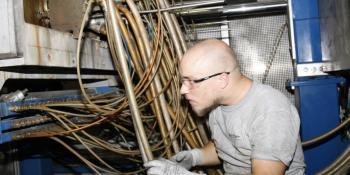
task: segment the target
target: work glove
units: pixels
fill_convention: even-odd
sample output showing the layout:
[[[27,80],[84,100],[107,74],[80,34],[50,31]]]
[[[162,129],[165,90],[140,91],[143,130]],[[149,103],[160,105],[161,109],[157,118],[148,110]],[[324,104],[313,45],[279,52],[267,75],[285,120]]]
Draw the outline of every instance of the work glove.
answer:
[[[202,151],[199,149],[191,149],[193,150],[186,151],[182,151],[171,157],[170,160],[178,164],[188,170],[195,166],[200,165],[201,165],[202,160],[203,158]]]
[[[147,175],[201,175],[199,174],[190,172],[181,166],[177,164],[176,163],[166,159],[160,159],[158,160],[153,160],[146,163],[144,165],[145,168],[148,168],[147,173]]]

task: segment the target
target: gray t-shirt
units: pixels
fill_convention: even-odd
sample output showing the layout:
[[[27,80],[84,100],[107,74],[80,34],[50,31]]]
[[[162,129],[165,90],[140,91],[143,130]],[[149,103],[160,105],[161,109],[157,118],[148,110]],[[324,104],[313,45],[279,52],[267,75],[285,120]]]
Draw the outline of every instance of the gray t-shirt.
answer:
[[[223,161],[224,170],[226,175],[251,174],[251,159],[274,160],[283,162],[288,168],[285,175],[297,175],[304,174],[305,167],[304,158],[299,135],[300,121],[298,113],[296,109],[282,93],[272,87],[254,82],[246,95],[238,104],[229,106],[220,106],[211,111],[209,118],[209,124],[212,134],[212,138],[215,144],[219,156]]]

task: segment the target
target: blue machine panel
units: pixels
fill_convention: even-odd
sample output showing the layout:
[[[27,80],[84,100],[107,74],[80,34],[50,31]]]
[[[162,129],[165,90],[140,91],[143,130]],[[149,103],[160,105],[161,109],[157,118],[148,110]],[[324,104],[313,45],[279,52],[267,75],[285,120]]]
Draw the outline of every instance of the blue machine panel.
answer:
[[[318,0],[294,0],[292,1],[293,11],[293,18],[298,20],[314,18],[318,18],[319,17],[318,4]]]
[[[323,134],[339,125],[340,119],[338,99],[339,99],[337,85],[345,80],[343,78],[327,77],[322,77],[311,79],[300,80],[292,83],[292,86],[296,86],[296,94],[297,106],[299,110],[301,118],[301,136],[303,141],[308,140]],[[314,174],[322,170],[337,158],[345,149],[349,144],[350,142],[342,141],[340,136],[337,135],[323,142],[304,148],[305,160],[307,166],[306,170],[306,174]]]
[[[302,63],[321,62],[322,60],[321,40],[320,27],[319,13],[318,6],[318,0],[292,0],[293,10],[293,18],[294,24],[295,40],[297,59],[298,64]]]
[[[298,64],[303,63],[308,63],[321,62],[322,60],[321,42],[320,33],[320,27],[319,19],[308,19],[304,20],[295,20],[294,24],[296,45],[297,61]]]

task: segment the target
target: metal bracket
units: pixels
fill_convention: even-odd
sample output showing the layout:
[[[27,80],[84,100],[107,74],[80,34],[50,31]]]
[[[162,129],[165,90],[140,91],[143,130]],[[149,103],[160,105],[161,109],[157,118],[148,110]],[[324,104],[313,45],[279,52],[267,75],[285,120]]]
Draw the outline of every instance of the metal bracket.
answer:
[[[326,72],[332,70],[332,66],[330,62],[324,62],[320,63],[311,63],[301,64],[297,64],[297,75],[298,77],[311,76],[328,75]]]

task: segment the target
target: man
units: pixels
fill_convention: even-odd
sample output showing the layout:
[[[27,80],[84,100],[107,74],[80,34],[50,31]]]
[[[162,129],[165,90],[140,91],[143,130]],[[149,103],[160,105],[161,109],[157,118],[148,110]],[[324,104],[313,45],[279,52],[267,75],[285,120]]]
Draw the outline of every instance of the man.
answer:
[[[254,82],[241,74],[237,59],[232,49],[222,41],[212,39],[200,42],[188,50],[181,60],[180,70],[182,78],[181,92],[189,102],[194,112],[199,116],[203,116],[209,112],[209,124],[213,140],[203,148],[180,152],[171,158],[172,161],[166,160],[156,160],[145,163],[145,167],[149,168],[148,174],[174,175],[178,174],[187,175],[195,175],[187,170],[194,166],[217,165],[222,161],[225,174],[283,175],[281,174],[296,175],[304,174],[305,167],[303,154],[300,141],[299,132],[300,120],[296,109],[282,93],[269,86]]]

